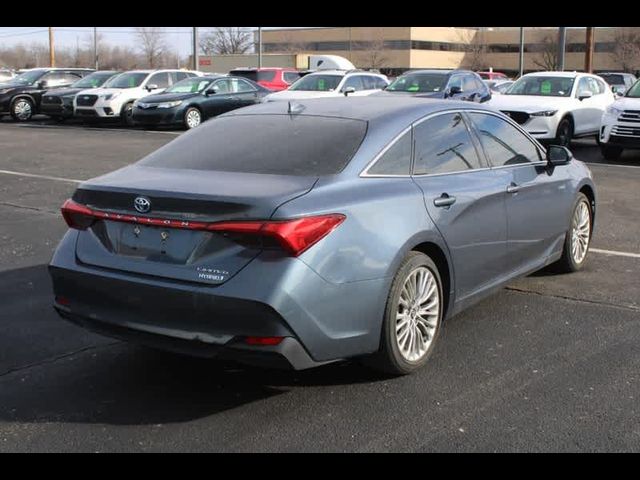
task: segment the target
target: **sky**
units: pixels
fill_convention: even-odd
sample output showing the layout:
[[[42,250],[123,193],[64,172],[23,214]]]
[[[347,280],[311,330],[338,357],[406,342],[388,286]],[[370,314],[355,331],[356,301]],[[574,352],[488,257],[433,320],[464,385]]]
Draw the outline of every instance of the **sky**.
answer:
[[[20,43],[26,44],[35,43],[48,43],[48,27],[0,27],[0,47],[14,45]],[[54,27],[54,41],[56,46],[75,47],[78,41],[81,47],[93,42],[93,27]],[[191,54],[192,27],[165,27],[167,43],[177,53],[181,55],[187,55]],[[135,35],[135,27],[99,27],[98,32],[104,40],[113,45],[124,45],[135,46],[136,42]],[[200,36],[215,27],[199,27]],[[265,30],[271,28],[282,28],[280,27],[265,27]]]

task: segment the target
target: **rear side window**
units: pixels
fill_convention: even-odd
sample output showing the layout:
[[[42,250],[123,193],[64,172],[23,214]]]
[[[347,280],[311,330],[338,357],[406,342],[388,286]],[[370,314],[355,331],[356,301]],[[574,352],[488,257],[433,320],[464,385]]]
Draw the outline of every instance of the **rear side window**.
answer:
[[[418,175],[423,174],[438,174],[464,171],[480,167],[480,162],[462,115],[458,113],[437,115],[417,125],[414,130],[415,152],[415,162],[414,173]]]
[[[232,115],[215,118],[181,136],[143,159],[139,164],[150,167],[302,176],[319,176],[339,173],[349,162],[359,147],[366,134],[367,123],[361,120],[303,115]]]
[[[478,131],[483,148],[491,163],[495,167],[506,166],[527,163],[532,161],[536,162],[541,160],[540,153],[537,147],[519,130],[505,120],[493,115],[478,113],[469,113],[470,116]]]
[[[366,173],[373,175],[409,175],[411,163],[411,130],[402,136],[385,151],[371,168]]]

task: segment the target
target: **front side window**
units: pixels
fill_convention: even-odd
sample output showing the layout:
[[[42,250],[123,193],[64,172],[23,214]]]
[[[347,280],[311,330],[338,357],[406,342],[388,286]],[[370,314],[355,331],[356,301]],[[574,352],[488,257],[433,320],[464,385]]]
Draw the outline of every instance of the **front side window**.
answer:
[[[481,113],[469,113],[470,116],[478,132],[482,146],[492,166],[498,167],[541,161],[539,149],[522,132],[505,120],[493,115]]]
[[[352,87],[356,91],[360,91],[365,89],[364,86],[362,76],[356,75],[358,76],[352,76],[346,79],[344,84],[342,88],[342,92],[348,88]]]
[[[463,81],[463,91],[467,92],[474,91],[478,89],[478,87],[476,84],[475,79],[473,76],[469,75],[465,75]]]
[[[480,161],[461,113],[450,113],[435,116],[419,124],[414,128],[415,160],[414,173],[418,175],[423,174],[437,174],[459,172],[480,168]]]
[[[211,84],[212,80],[208,79],[203,79],[199,77],[195,77],[191,78],[188,78],[177,83],[173,85],[173,86],[166,90],[166,93],[199,93],[203,91]]]
[[[636,81],[631,88],[627,91],[625,96],[627,97],[634,98],[640,98],[640,81]]]
[[[532,76],[524,76],[517,80],[505,94],[510,95],[547,96],[570,97],[575,79],[572,77],[561,77],[541,75],[536,75]]]
[[[139,87],[147,77],[149,75],[146,73],[137,73],[132,72],[120,74],[116,77],[108,82],[104,87],[113,88],[122,88],[122,89]]]
[[[164,72],[162,73],[157,73],[151,76],[151,77],[147,83],[147,85],[155,85],[159,88],[167,88],[169,85],[169,72]]]
[[[298,91],[324,91],[326,92],[335,90],[338,86],[343,77],[342,75],[320,74],[312,74],[301,78],[288,88],[289,90]]]
[[[408,131],[392,144],[380,157],[373,166],[369,169],[367,173],[373,175],[409,175],[411,164],[411,151],[412,147],[411,136],[411,131]]]
[[[456,87],[461,89],[462,91],[462,77],[463,76],[457,75],[451,78],[448,85],[449,88]]]

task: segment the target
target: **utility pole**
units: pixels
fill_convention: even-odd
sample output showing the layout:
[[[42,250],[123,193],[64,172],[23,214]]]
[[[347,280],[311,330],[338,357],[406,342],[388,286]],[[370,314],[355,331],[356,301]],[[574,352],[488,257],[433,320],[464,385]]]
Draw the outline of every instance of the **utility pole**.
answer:
[[[193,47],[192,52],[193,64],[192,66],[193,70],[198,70],[199,66],[198,45],[198,27],[193,27]]]
[[[558,57],[557,55],[558,61],[557,70],[564,71],[565,67],[565,57],[566,35],[566,27],[559,27],[558,44]]]
[[[519,77],[523,76],[524,70],[524,27],[520,27],[520,39],[519,60]]]
[[[594,43],[594,27],[586,27],[586,44],[585,61],[585,65],[584,70],[588,73],[592,73],[593,69],[593,65]]]
[[[348,45],[349,57],[349,61],[353,62],[352,61],[352,27],[348,27]]]
[[[49,33],[49,51],[50,63],[50,67],[55,67],[55,57],[54,40],[53,31],[52,27],[48,27]]]
[[[95,69],[98,70],[99,66],[98,54],[97,39],[97,27],[93,27],[94,32],[94,57]]]
[[[262,68],[262,49],[263,51],[262,42],[262,27],[258,27],[258,68]]]

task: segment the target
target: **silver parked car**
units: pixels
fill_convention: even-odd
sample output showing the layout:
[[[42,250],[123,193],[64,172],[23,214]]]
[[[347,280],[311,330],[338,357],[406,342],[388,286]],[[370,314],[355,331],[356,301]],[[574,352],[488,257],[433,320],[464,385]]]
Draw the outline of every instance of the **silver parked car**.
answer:
[[[586,261],[596,205],[595,188],[589,169],[561,146],[546,150],[509,118],[486,107],[468,102],[388,97],[343,98],[265,103],[224,114],[185,134],[134,164],[81,184],[61,210],[70,228],[59,245],[50,264],[57,311],[65,318],[106,335],[196,355],[225,357],[251,363],[286,365],[300,369],[357,356],[386,371],[402,375],[413,371],[428,360],[444,321],[515,279],[555,262],[562,271],[578,271]]]

